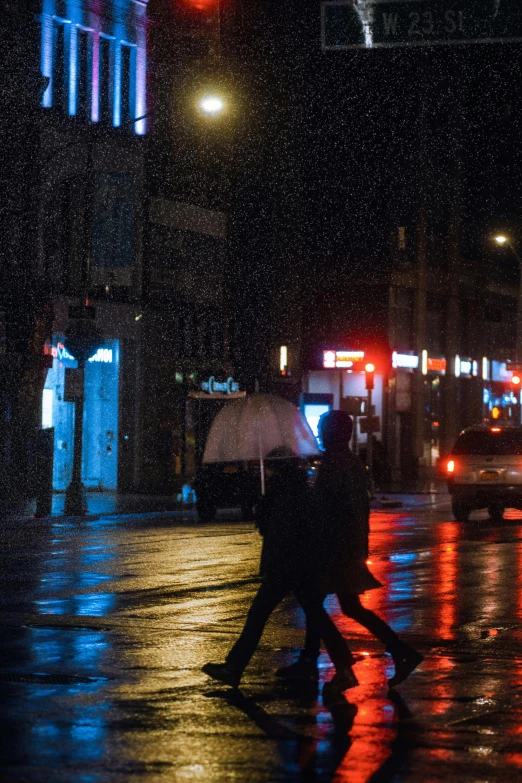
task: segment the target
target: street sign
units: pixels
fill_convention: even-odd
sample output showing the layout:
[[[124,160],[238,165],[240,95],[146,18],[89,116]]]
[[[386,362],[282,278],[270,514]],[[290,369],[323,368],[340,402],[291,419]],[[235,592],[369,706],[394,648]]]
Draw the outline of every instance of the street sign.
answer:
[[[359,420],[360,424],[360,430],[362,434],[373,432],[377,432],[381,430],[380,421],[380,417],[376,416],[369,417],[364,417]]]
[[[360,48],[367,49],[389,47],[412,46],[455,45],[469,43],[488,43],[522,41],[522,3],[518,0],[352,0],[328,0],[322,3],[322,50],[338,50]]]
[[[350,396],[341,397],[340,410],[341,410],[347,413],[351,416],[362,416],[368,414],[368,408],[367,404],[368,398],[366,397]],[[373,415],[375,412],[375,406],[372,404],[370,413]]]

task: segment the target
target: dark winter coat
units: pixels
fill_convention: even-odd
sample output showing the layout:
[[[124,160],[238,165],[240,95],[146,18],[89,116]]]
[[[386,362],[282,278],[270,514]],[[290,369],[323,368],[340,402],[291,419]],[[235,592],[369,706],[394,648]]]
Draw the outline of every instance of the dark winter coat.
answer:
[[[306,471],[291,463],[282,466],[277,473],[267,481],[266,492],[256,507],[256,524],[263,538],[260,573],[263,578],[285,584],[290,588],[312,578],[311,574],[316,563],[311,532],[311,508],[312,490],[308,487]]]
[[[341,590],[359,593],[382,585],[372,576],[366,564],[368,556],[369,524],[369,498],[367,472],[360,459],[351,452],[346,442],[333,443],[326,451],[319,469],[314,490],[315,494],[315,505],[319,515],[322,543],[322,570],[321,585],[326,592],[335,593]]]

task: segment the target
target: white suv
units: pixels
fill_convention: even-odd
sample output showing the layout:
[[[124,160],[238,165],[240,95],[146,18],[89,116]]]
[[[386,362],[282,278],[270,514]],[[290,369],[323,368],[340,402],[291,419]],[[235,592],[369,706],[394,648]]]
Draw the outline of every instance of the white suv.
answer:
[[[487,508],[491,519],[501,520],[506,507],[522,509],[522,426],[476,425],[466,429],[459,435],[447,463],[448,488],[452,498],[452,509],[454,517],[457,521],[467,521],[471,511],[475,509]]]

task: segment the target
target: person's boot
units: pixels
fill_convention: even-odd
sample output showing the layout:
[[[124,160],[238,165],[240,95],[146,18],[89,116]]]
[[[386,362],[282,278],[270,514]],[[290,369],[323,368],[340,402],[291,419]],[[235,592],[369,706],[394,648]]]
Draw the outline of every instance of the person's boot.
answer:
[[[207,663],[202,667],[202,671],[212,678],[230,686],[235,689],[238,688],[242,674],[242,672],[232,667],[226,663]]]
[[[337,671],[332,680],[324,684],[322,692],[323,702],[326,706],[331,706],[339,702],[343,699],[343,693],[347,690],[357,686],[359,683],[351,667]]]
[[[287,680],[310,682],[312,683],[317,682],[319,674],[318,669],[317,660],[301,654],[298,659],[294,663],[276,670],[275,676]]]
[[[416,650],[408,645],[405,644],[396,650],[390,650],[395,666],[395,675],[388,680],[389,687],[392,688],[404,681],[424,660],[424,656]]]

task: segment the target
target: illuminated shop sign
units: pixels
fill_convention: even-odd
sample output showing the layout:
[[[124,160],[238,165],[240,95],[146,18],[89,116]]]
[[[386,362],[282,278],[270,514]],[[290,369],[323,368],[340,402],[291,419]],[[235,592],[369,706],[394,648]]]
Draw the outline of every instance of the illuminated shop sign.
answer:
[[[239,391],[239,384],[230,377],[224,382],[219,382],[215,380],[214,376],[212,376],[206,381],[202,382],[201,387],[204,391],[210,394],[217,393],[231,394]]]
[[[327,350],[323,352],[323,368],[333,368],[331,369],[347,367],[348,368],[352,368],[355,362],[360,362],[364,359],[365,353],[364,351],[343,351]]]
[[[76,361],[75,357],[69,353],[64,344],[60,342],[57,342],[56,346],[49,344],[44,344],[44,355],[52,356],[54,359],[58,359],[60,362],[65,360]],[[112,349],[103,348],[99,348],[95,354],[87,361],[92,362],[100,362],[108,364],[113,363],[113,353]]]
[[[398,353],[394,351],[392,354],[392,366],[395,368],[413,369],[417,369],[419,365],[419,357],[416,355]]]
[[[100,362],[109,364],[113,362],[113,353],[112,349],[99,348],[95,354],[87,361],[92,362]]]
[[[495,381],[499,381],[506,382],[511,381],[512,375],[513,377],[513,372],[507,369],[506,362],[493,361],[491,363],[491,380]]]
[[[467,359],[461,358],[457,355],[455,358],[455,377],[464,376],[470,377],[478,375],[478,362],[471,359]]]
[[[70,360],[75,361],[75,358],[68,352],[63,343],[59,342],[54,346],[47,343],[44,346],[44,355],[48,355],[61,361],[66,360]]]
[[[446,359],[442,358],[436,358],[427,356],[427,371],[439,373],[444,374],[446,371]]]

